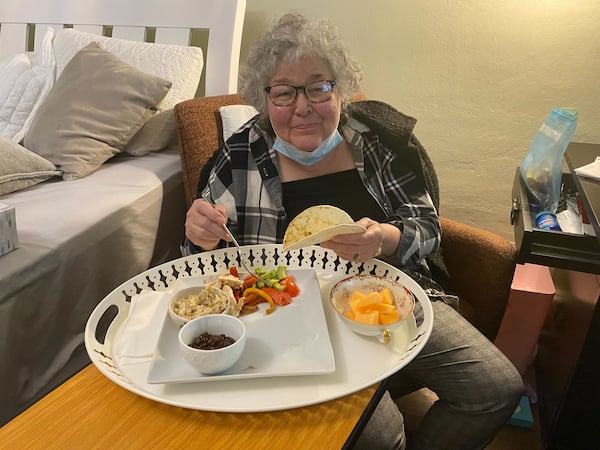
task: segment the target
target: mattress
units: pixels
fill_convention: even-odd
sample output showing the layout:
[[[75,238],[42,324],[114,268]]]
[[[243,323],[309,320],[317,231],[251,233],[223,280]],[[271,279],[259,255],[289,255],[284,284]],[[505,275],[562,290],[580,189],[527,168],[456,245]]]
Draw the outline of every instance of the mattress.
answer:
[[[141,157],[117,156],[87,177],[73,181],[49,181],[24,190],[0,197],[1,202],[15,207],[19,248],[0,257],[0,392],[0,426],[88,363],[83,347],[83,337],[86,321],[96,305],[111,291],[123,282],[148,268],[179,256],[179,246],[184,234],[185,207],[179,153],[166,151]]]

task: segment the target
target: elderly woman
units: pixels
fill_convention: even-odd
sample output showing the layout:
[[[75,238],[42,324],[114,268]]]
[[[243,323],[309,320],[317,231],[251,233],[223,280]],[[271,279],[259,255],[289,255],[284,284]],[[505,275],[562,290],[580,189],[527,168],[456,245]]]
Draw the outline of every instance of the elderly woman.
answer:
[[[434,312],[433,330],[424,350],[400,372],[431,389],[440,397],[425,417],[413,441],[407,443],[411,449],[481,449],[513,413],[522,391],[521,377],[510,362],[484,337],[445,301],[442,289],[432,278],[427,259],[438,250],[440,242],[440,224],[432,196],[437,194],[429,159],[412,132],[415,120],[380,102],[351,102],[358,94],[361,71],[346,51],[335,29],[327,23],[309,21],[297,13],[283,16],[268,33],[257,42],[250,54],[240,90],[240,95],[260,113],[244,125],[212,157],[201,173],[197,198],[186,215],[186,242],[189,252],[209,250],[229,244],[230,239],[222,225],[227,222],[242,244],[281,243],[288,223],[300,211],[317,204],[330,204],[342,208],[367,229],[365,233],[339,236],[321,244],[348,260],[365,261],[377,255],[411,275],[430,293]],[[387,393],[380,402],[359,439],[358,448],[404,448],[403,418]]]

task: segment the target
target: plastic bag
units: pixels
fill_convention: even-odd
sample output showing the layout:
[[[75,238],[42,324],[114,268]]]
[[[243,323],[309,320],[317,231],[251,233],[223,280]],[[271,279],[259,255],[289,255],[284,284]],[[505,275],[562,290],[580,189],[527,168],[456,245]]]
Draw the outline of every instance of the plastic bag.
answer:
[[[562,178],[562,160],[565,151],[576,129],[578,114],[576,110],[568,108],[554,108],[536,134],[523,161],[520,166],[521,173],[529,192],[531,213],[543,211],[556,212],[560,197]]]

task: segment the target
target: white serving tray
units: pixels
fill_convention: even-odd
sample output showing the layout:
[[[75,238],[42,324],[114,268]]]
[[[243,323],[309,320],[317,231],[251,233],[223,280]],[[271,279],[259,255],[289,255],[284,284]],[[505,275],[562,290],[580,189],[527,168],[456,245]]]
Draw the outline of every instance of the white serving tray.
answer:
[[[127,317],[131,298],[144,290],[160,291],[170,289],[179,278],[212,275],[226,272],[231,265],[239,265],[235,249],[228,248],[181,258],[150,269],[122,284],[101,301],[88,320],[85,332],[86,349],[92,361],[105,376],[131,392],[159,402],[186,408],[220,412],[256,412],[281,410],[315,404],[349,395],[379,382],[398,371],[412,360],[424,346],[431,333],[433,314],[429,299],[417,283],[401,271],[386,263],[375,259],[364,263],[352,263],[341,259],[331,251],[315,246],[283,253],[280,245],[259,245],[245,247],[245,251],[254,261],[255,266],[273,267],[285,265],[292,269],[314,269],[320,285],[320,293],[335,361],[335,371],[322,375],[249,378],[203,382],[151,384],[147,379],[152,360],[119,368],[113,358],[115,337]],[[347,328],[328,302],[329,291],[338,280],[357,273],[375,274],[399,280],[414,293],[417,303],[417,310],[422,310],[422,319],[415,323],[413,317],[395,331],[390,345],[383,345],[375,338],[358,335]]]

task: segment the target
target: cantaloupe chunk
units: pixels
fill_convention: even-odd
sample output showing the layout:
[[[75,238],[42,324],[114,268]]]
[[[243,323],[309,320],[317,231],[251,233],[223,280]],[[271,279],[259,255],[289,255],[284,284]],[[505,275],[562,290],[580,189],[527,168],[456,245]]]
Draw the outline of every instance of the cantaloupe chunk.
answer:
[[[391,304],[379,303],[375,303],[370,306],[370,309],[373,310],[380,311],[378,312],[384,313],[396,311],[396,307],[395,306]]]
[[[353,291],[349,298],[349,303],[351,303],[357,299],[359,299],[365,297],[366,294],[363,293],[359,291]]]
[[[358,304],[358,303],[366,295],[359,291],[354,291],[350,296],[348,302],[350,306],[352,309],[356,309]]]
[[[358,300],[353,308],[356,311],[360,311],[365,312],[374,304],[381,303],[381,295],[377,292],[371,292]]]
[[[379,322],[384,325],[386,324],[390,324],[398,321],[399,320],[399,316],[398,312],[395,308],[393,311],[387,312],[381,312],[379,315]]]
[[[381,301],[385,304],[392,305],[394,304],[394,298],[393,294],[389,288],[383,288],[380,292],[381,295],[383,300]]]
[[[379,324],[379,312],[377,311],[372,311],[367,313],[359,312],[355,312],[355,316],[354,320],[360,323],[368,324],[371,325],[375,325]]]

